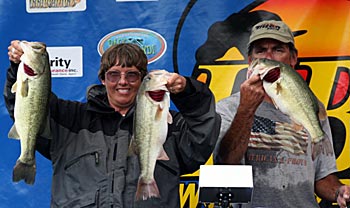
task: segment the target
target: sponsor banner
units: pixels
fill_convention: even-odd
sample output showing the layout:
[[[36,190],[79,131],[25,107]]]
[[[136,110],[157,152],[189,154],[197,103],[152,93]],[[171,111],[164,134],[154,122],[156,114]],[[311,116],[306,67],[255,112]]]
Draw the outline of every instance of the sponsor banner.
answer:
[[[86,10],[86,0],[26,0],[26,11],[29,13],[51,12],[67,12],[82,11]]]
[[[83,75],[83,51],[82,47],[47,47],[47,50],[49,54],[51,73],[52,77],[82,77]]]
[[[122,43],[132,43],[136,44],[141,47],[144,51],[148,59],[148,64],[156,61],[163,56],[167,48],[166,40],[159,34],[157,32],[146,29],[138,28],[127,28],[123,29],[109,33],[100,40],[98,44],[98,51],[100,55],[111,46],[115,44]]]

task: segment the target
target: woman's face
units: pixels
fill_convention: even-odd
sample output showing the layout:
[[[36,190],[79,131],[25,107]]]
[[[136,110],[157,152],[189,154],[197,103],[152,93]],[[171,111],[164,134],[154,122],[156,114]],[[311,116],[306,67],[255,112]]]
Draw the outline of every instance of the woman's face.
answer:
[[[141,74],[139,70],[135,66],[129,67],[114,66],[107,70],[105,75],[105,79],[102,83],[105,85],[109,102],[109,103],[115,110],[120,112],[124,116],[128,110],[134,102],[139,88],[141,84]]]

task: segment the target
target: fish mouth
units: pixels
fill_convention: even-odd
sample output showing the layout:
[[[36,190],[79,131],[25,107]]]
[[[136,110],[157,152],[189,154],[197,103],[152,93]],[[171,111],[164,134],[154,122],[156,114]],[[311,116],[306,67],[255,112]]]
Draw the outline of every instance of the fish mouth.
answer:
[[[281,70],[280,65],[279,65],[275,63],[271,60],[267,59],[255,59],[249,67],[248,69],[247,76],[248,78],[256,74],[260,75],[261,80],[263,80],[267,82],[272,83],[276,81],[280,78]],[[272,62],[271,64],[269,63]]]
[[[156,90],[154,91],[147,91],[148,94],[151,99],[157,102],[159,102],[163,100],[164,98],[164,96],[166,92],[165,90]]]
[[[23,66],[25,74],[27,74],[29,76],[36,76],[37,75],[32,68],[25,64],[23,64]]]
[[[261,80],[262,79],[267,82],[271,82],[270,83],[274,82],[279,79],[281,71],[282,70],[278,67],[277,67],[270,69],[268,72],[261,76]]]

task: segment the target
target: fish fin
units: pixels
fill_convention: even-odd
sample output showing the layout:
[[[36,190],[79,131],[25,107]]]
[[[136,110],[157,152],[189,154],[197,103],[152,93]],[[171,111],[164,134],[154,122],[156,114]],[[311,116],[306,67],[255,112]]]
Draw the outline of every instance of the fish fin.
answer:
[[[155,119],[156,121],[160,121],[162,119],[162,115],[163,109],[159,104],[155,115]]]
[[[134,135],[133,135],[131,139],[131,140],[128,151],[128,156],[135,155],[135,154],[137,155],[139,154],[139,150],[135,142]]]
[[[162,110],[164,109],[164,103],[159,103],[158,107]]]
[[[319,154],[329,155],[333,155],[333,146],[330,141],[329,138],[323,137],[321,138],[323,139],[319,139],[316,143],[316,141],[312,141],[312,157],[313,161]]]
[[[163,147],[162,147],[158,156],[157,160],[169,160],[169,158]]]
[[[168,124],[172,124],[173,123],[173,119],[171,114],[169,111],[167,118],[167,120]]]
[[[138,182],[136,194],[136,201],[145,200],[146,200],[153,197],[158,198],[160,198],[160,195],[158,187],[155,180],[153,178],[151,182],[147,183],[140,177]]]
[[[277,82],[276,87],[276,93],[277,95],[281,93],[280,92],[282,91],[282,88],[280,82],[280,78]]]
[[[12,85],[11,89],[11,93],[15,93],[17,90],[17,81]]]
[[[36,171],[36,167],[35,163],[31,165],[30,165],[23,163],[19,160],[18,160],[13,170],[13,179],[12,177],[13,182],[19,182],[20,180],[24,180],[25,182],[26,183],[30,185],[34,184],[35,180]]]
[[[13,125],[8,133],[8,136],[9,138],[18,139],[19,141],[20,137],[17,131],[15,124],[13,124]]]
[[[50,116],[48,115],[46,119],[46,121],[43,131],[40,136],[41,136],[47,139],[52,139],[51,131],[50,126]]]
[[[318,116],[321,121],[322,119],[322,121],[327,119],[327,113],[325,107],[319,102],[318,101],[319,107]]]
[[[304,127],[300,124],[296,123],[298,122],[292,121],[292,128],[296,131],[300,131],[304,129]]]
[[[20,90],[22,91],[20,91],[22,96],[23,97],[27,97],[29,88],[28,81],[28,79],[26,79],[22,82],[22,86]]]

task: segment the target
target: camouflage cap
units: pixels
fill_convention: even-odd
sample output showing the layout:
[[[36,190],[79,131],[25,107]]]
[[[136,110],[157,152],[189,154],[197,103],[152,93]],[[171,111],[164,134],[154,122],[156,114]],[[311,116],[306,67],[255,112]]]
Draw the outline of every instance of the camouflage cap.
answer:
[[[265,20],[267,21],[262,21],[258,23],[253,26],[248,44],[248,48],[252,42],[258,40],[258,39],[269,38],[274,39],[280,41],[284,43],[292,43],[294,46],[294,37],[292,32],[288,26],[283,22],[282,21],[270,20]]]

